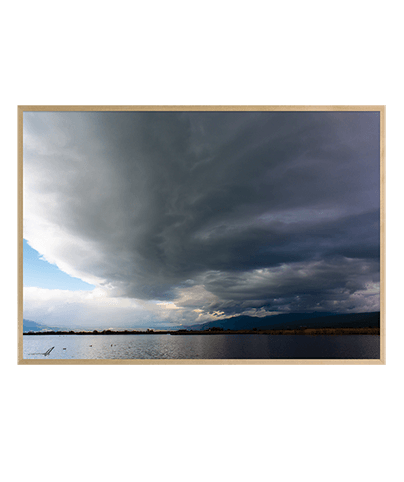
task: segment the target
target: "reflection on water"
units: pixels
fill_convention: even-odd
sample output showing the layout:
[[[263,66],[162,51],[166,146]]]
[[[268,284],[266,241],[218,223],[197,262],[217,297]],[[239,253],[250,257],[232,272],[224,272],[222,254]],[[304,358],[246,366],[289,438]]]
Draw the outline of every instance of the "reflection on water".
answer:
[[[303,335],[224,335],[183,335],[179,336],[163,335],[36,335],[23,337],[23,359],[380,359],[380,337],[372,335],[307,336]],[[52,347],[54,348],[47,357],[43,355],[30,355],[36,353],[44,353]]]

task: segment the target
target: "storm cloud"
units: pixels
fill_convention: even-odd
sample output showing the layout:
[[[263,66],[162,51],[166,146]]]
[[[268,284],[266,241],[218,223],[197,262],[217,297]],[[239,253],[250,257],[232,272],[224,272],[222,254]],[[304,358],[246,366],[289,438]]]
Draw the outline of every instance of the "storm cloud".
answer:
[[[374,311],[379,308],[378,284],[379,280],[380,157],[379,112],[25,112],[24,117],[24,236],[32,247],[65,272],[94,284],[111,296],[144,300],[156,300],[181,309],[189,306],[190,322],[214,312],[227,316],[243,313],[268,313],[272,311]]]

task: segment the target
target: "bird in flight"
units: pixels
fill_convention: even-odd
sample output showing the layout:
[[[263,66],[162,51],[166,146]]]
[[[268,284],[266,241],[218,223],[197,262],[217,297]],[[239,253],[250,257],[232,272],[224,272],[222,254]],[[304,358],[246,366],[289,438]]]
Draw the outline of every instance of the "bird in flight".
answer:
[[[28,355],[41,355],[48,356],[54,348],[55,347],[52,347],[49,349],[44,353],[31,353]]]

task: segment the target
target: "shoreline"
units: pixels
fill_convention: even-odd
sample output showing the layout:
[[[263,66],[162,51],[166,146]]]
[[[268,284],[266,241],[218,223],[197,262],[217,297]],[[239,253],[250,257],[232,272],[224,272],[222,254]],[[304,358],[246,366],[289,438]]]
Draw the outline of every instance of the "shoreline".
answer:
[[[311,336],[322,335],[380,335],[380,329],[371,327],[363,328],[357,328],[348,327],[344,328],[311,328],[289,329],[255,330],[228,330],[190,331],[185,330],[171,331],[131,331],[127,330],[123,331],[114,331],[110,330],[102,331],[55,331],[33,332],[24,332],[23,336],[56,335],[108,335],[160,335],[167,334],[175,336],[194,335],[206,335],[210,336],[221,335],[230,335],[234,334],[241,335],[307,335]]]
[[[319,328],[287,329],[259,330],[255,331],[247,330],[232,331],[210,332],[203,331],[199,332],[173,333],[170,333],[174,335],[195,335],[193,334],[203,335],[238,334],[267,335],[307,335],[311,336],[320,335],[380,335],[380,328],[370,328]]]

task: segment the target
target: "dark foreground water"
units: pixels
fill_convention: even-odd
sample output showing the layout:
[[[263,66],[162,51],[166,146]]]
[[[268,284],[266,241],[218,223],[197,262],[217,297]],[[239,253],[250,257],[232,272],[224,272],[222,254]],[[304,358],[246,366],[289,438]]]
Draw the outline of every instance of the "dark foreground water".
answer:
[[[23,335],[23,359],[380,359],[380,337],[373,335],[340,335],[336,336],[324,335],[311,336],[303,335],[224,335],[54,335]],[[41,355],[54,346],[49,356]]]

